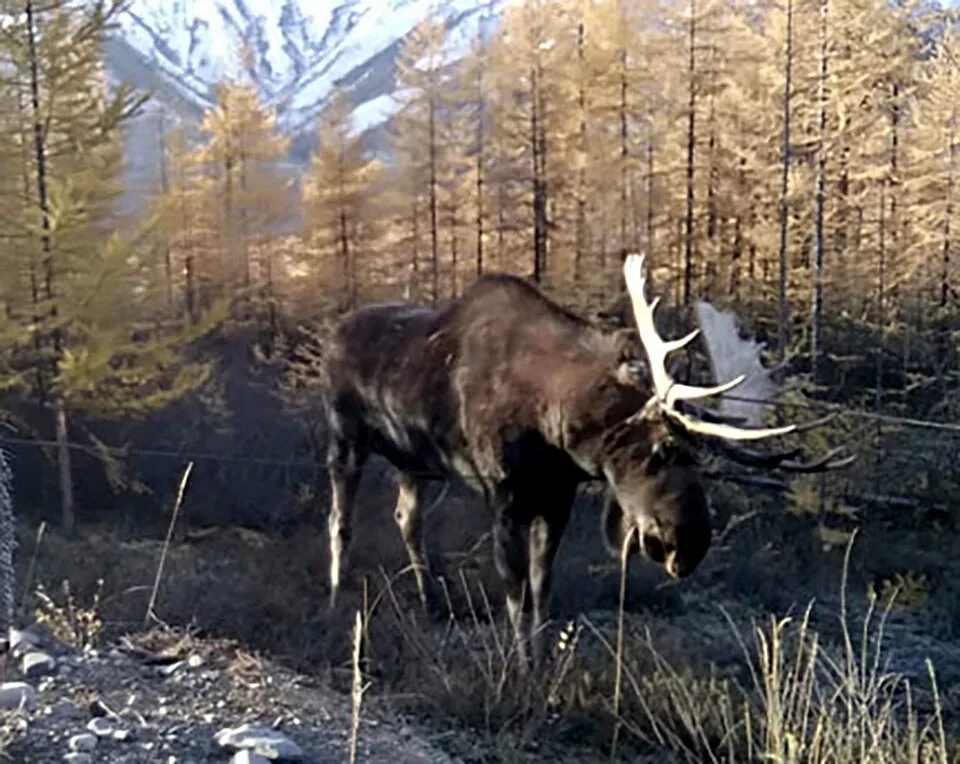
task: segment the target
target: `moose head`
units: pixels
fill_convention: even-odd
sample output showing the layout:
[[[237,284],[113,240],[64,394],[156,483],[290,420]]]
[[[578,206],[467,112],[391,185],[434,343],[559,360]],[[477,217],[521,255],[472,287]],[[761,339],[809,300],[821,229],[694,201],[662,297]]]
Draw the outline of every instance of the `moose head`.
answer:
[[[609,488],[602,521],[605,543],[613,554],[628,554],[640,550],[675,579],[689,575],[701,563],[711,545],[711,525],[708,499],[704,489],[697,452],[700,447],[710,443],[736,462],[761,467],[778,467],[797,472],[816,472],[841,468],[854,460],[852,456],[842,457],[839,447],[810,462],[797,462],[798,448],[765,454],[740,447],[735,443],[775,438],[825,424],[829,417],[801,425],[793,424],[770,428],[743,428],[691,403],[726,393],[746,381],[742,374],[727,382],[708,387],[681,384],[672,379],[666,364],[668,355],[687,346],[699,333],[698,329],[677,340],[662,340],[655,326],[654,315],[659,299],[647,302],[643,255],[629,255],[624,262],[624,275],[642,349],[646,357],[644,382],[652,385],[652,394],[639,411],[615,424],[604,433],[602,466]]]

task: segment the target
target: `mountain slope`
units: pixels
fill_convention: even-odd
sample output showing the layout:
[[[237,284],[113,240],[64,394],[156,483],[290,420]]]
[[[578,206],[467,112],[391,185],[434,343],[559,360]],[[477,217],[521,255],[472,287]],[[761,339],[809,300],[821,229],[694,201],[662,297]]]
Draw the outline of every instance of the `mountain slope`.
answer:
[[[399,41],[432,10],[447,19],[452,57],[460,56],[475,36],[477,22],[495,11],[505,0],[282,0],[276,3],[269,0],[134,0],[123,14],[107,51],[112,76],[155,91],[160,101],[183,115],[196,115],[212,103],[214,85],[223,78],[245,74],[256,84],[264,101],[276,109],[280,126],[296,134],[311,129],[314,118],[335,85],[345,86],[358,110],[357,128],[364,130],[384,120],[386,99],[392,91],[394,60]]]

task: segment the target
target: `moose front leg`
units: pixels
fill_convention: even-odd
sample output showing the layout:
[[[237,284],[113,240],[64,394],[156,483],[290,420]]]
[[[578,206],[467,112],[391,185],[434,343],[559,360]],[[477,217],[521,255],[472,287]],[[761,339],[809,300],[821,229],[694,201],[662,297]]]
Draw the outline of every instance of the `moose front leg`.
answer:
[[[348,553],[352,534],[352,518],[354,502],[361,472],[367,454],[345,440],[335,439],[331,443],[328,459],[328,471],[331,484],[332,502],[328,522],[330,546],[330,595],[329,606],[331,610],[335,609],[341,580],[341,576],[346,567],[346,557]]]
[[[430,569],[425,547],[423,520],[423,484],[407,474],[401,473],[398,479],[399,491],[394,515],[402,536],[415,577],[420,599],[425,612],[430,613],[435,605],[432,574]]]

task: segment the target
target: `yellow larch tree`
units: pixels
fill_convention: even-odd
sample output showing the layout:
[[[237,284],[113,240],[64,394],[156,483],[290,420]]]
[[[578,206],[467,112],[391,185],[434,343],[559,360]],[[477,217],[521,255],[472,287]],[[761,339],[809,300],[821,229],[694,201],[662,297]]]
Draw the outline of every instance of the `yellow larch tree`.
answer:
[[[352,108],[348,97],[337,89],[329,100],[318,121],[316,148],[311,157],[310,166],[302,185],[302,200],[305,212],[308,260],[304,265],[312,282],[338,295],[338,309],[347,310],[356,306],[362,287],[365,267],[376,268],[377,264],[365,256],[371,254],[373,241],[374,188],[382,172],[381,162],[367,158],[362,136],[356,134],[352,122]],[[334,268],[327,267],[327,263],[336,263]]]

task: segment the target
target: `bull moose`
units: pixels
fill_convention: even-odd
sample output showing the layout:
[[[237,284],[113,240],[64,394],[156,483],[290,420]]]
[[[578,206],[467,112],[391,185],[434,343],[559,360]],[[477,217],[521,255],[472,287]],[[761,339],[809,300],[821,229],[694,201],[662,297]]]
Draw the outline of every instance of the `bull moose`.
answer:
[[[608,491],[601,523],[606,546],[615,554],[641,551],[673,577],[689,576],[703,559],[711,543],[708,501],[698,471],[697,442],[719,442],[730,457],[746,463],[810,472],[836,468],[850,462],[835,450],[811,462],[797,462],[797,449],[770,454],[747,450],[731,442],[770,438],[798,431],[798,425],[747,429],[688,402],[722,394],[742,382],[740,377],[711,388],[675,383],[666,366],[667,355],[687,345],[698,332],[672,342],[661,339],[653,322],[657,300],[646,302],[643,255],[629,255],[623,271],[638,331],[606,332],[553,301],[526,279],[500,273],[481,276],[458,298],[440,309],[398,304],[364,306],[347,315],[336,328],[324,356],[324,408],[330,435],[327,463],[333,496],[328,520],[330,545],[330,606],[335,607],[351,536],[351,513],[361,471],[371,453],[385,457],[400,473],[395,515],[424,606],[429,610],[435,597],[423,535],[424,488],[429,481],[457,477],[480,491],[493,513],[494,562],[505,587],[508,614],[525,663],[531,647],[535,664],[542,658],[541,628],[546,618],[552,565],[580,483],[605,480]]]

